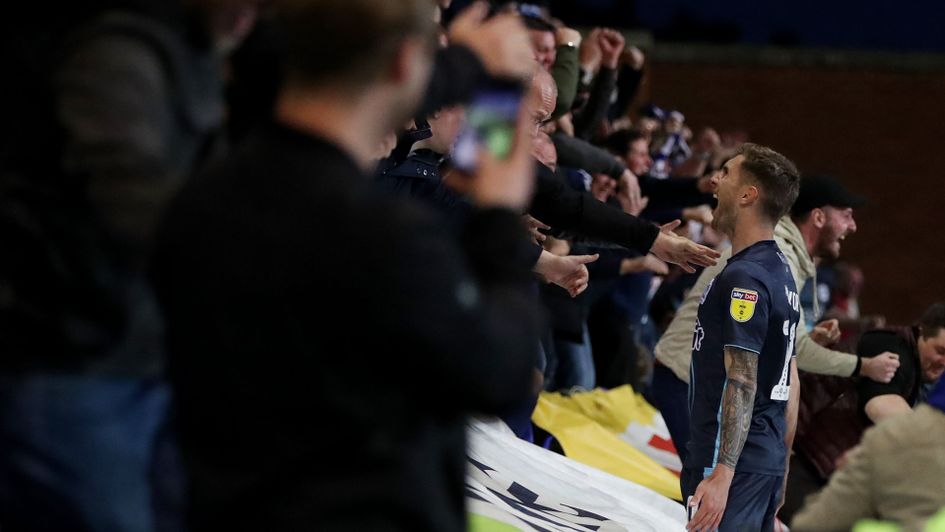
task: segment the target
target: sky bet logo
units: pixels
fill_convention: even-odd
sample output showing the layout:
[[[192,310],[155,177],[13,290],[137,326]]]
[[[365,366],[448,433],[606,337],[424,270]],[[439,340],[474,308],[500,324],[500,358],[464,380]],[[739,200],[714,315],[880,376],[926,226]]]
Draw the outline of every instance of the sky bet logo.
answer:
[[[758,301],[758,296],[757,292],[739,289],[733,289],[732,296],[731,296],[733,300],[737,300],[736,299],[754,303]]]
[[[749,321],[754,314],[755,307],[758,300],[758,292],[739,288],[734,288],[731,293],[730,315],[736,321],[742,323]]]

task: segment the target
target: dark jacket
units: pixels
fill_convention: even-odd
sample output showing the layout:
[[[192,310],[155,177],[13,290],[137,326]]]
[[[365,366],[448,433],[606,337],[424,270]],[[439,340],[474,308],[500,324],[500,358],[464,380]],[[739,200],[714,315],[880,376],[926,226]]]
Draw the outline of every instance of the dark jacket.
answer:
[[[611,120],[615,120],[623,116],[630,114],[630,105],[635,99],[639,91],[643,78],[643,69],[635,70],[629,65],[624,64],[620,68],[617,80],[617,96],[616,100],[609,110],[608,116]]]
[[[441,167],[446,157],[427,148],[412,151],[404,161],[391,168],[379,169],[376,178],[377,186],[391,194],[402,198],[412,197],[427,203],[432,207],[445,213],[455,210],[459,212],[458,216],[465,217],[470,207],[468,201],[448,187],[442,180]]]
[[[557,176],[554,171],[536,162],[538,173],[535,192],[529,212],[532,216],[550,226],[557,231],[568,231],[592,239],[613,243],[646,254],[654,244],[660,228],[653,224],[627,214],[621,210],[601,202],[588,193],[576,191],[568,185],[564,175]]]
[[[603,173],[618,181],[626,169],[625,165],[607,151],[580,138],[570,136],[558,130],[551,136],[557,150],[559,166],[582,169],[591,174]],[[698,178],[690,177],[675,177],[671,179],[661,179],[646,175],[638,177],[642,195],[649,198],[648,209],[659,210],[673,210],[705,204],[715,204],[712,195],[698,191]]]
[[[573,116],[574,136],[589,141],[593,139],[599,126],[607,117],[611,99],[615,90],[617,82],[617,71],[606,67],[601,67],[594,80],[586,105],[579,110],[575,111]]]
[[[890,383],[881,383],[865,377],[860,379],[858,383],[859,408],[863,422],[870,422],[865,412],[865,406],[872,398],[882,395],[900,395],[910,406],[914,406],[926,398],[922,380],[923,376],[917,344],[918,327],[896,327],[869,331],[862,335],[857,345],[857,355],[864,358],[872,358],[886,351],[898,354],[900,364]]]
[[[626,167],[611,154],[605,150],[582,139],[568,135],[559,129],[551,135],[557,152],[559,166],[582,169],[593,175],[594,174],[602,173],[619,180]]]
[[[537,219],[551,226],[556,234],[566,231],[594,239],[602,240],[644,253],[651,248],[659,229],[652,224],[624,213],[618,208],[601,203],[588,193],[576,191],[567,185],[563,176],[536,162],[536,186],[529,212]],[[417,198],[446,214],[453,227],[468,215],[469,203],[443,184],[440,172],[441,156],[429,150],[416,150],[403,162],[392,167],[379,170],[377,182],[379,188],[396,196]],[[533,264],[538,258],[533,248]]]
[[[23,138],[5,139],[0,184],[0,247],[5,257],[0,263],[0,371],[55,370],[147,375],[160,371],[162,326],[153,294],[145,276],[155,226],[163,208],[206,153],[223,118],[222,89],[219,60],[207,41],[191,33],[191,27],[133,11],[105,13],[69,35],[58,54],[48,54],[51,75],[35,84],[46,88],[23,105],[35,111],[37,120],[48,120],[48,135],[37,134],[43,128],[26,129]]]
[[[190,522],[195,530],[464,530],[464,421],[470,411],[494,413],[526,396],[537,357],[537,318],[519,215],[507,210],[473,211],[459,242],[432,211],[413,201],[387,197],[335,146],[285,127],[273,125],[250,136],[236,153],[188,186],[170,208],[159,242],[155,279],[168,315],[169,367],[179,406],[181,444],[191,480]]]
[[[441,170],[446,157],[429,149],[420,149],[410,153],[403,162],[398,163],[393,159],[383,160],[375,173],[376,183],[380,189],[393,196],[404,198],[413,198],[431,207],[442,215],[451,229],[455,231],[464,226],[471,212],[472,207],[468,200],[448,187],[443,181]],[[529,246],[529,264],[533,266],[538,262],[543,249],[538,243]]]
[[[863,411],[867,398],[863,393],[879,388],[889,393],[900,393],[912,407],[917,403],[919,388],[916,371],[918,357],[914,330],[909,327],[895,327],[887,329],[871,331],[863,335],[857,350],[859,355],[868,358],[886,351],[898,353],[901,361],[900,369],[890,384],[876,383],[865,376],[855,379],[800,372],[802,393],[799,408],[797,434],[793,449],[811,464],[822,480],[826,481],[835,469],[835,462],[845,452],[859,443],[865,429],[873,425]],[[903,381],[904,373],[908,373],[908,379]]]

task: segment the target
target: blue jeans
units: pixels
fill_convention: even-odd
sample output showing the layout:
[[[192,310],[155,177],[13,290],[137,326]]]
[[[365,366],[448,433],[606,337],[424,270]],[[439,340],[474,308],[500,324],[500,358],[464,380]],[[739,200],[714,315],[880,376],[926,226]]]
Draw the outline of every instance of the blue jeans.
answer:
[[[558,366],[555,378],[556,389],[563,390],[568,390],[574,387],[578,387],[591,391],[595,385],[595,368],[587,324],[583,324],[582,343],[577,343],[558,339],[554,341],[556,355],[558,360]]]
[[[661,412],[683,465],[687,456],[687,445],[690,438],[690,417],[688,401],[688,383],[681,380],[668,368],[660,364],[656,364],[653,371],[652,394],[655,403],[654,406]]]
[[[183,525],[180,510],[183,485],[182,471],[168,425],[169,387],[159,379],[110,378],[94,376],[37,374],[0,378],[0,524],[15,530],[151,531],[180,529]]]
[[[534,433],[531,418],[537,405],[538,399],[538,395],[530,396],[507,410],[499,416],[510,428],[519,439],[534,443]]]

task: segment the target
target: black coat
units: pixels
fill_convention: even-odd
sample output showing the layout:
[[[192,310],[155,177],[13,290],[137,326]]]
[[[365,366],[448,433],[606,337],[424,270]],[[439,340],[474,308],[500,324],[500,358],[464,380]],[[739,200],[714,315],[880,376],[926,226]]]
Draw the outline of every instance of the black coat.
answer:
[[[577,191],[571,188],[551,170],[540,163],[536,163],[537,177],[535,191],[529,212],[532,216],[550,226],[556,231],[567,231],[592,239],[604,241],[622,246],[645,254],[649,251],[658,236],[660,228],[653,224],[625,213],[620,209],[601,202],[588,193]]]
[[[0,150],[0,341],[0,372],[45,370],[151,376],[161,372],[163,328],[146,275],[157,220],[172,195],[211,152],[224,117],[221,63],[213,49],[164,17],[127,10],[97,16],[47,45],[59,51],[38,64],[47,67],[42,73],[15,72],[14,78],[27,98],[3,102],[3,107],[19,106],[9,122],[25,125],[3,134]],[[176,2],[164,2],[169,10]],[[21,113],[29,119],[15,120]]]
[[[507,210],[472,211],[459,243],[434,213],[418,203],[381,194],[342,152],[325,142],[273,124],[250,137],[231,157],[191,183],[171,206],[159,238],[155,280],[168,316],[169,366],[179,406],[181,444],[191,481],[191,524],[195,529],[320,530],[464,530],[464,421],[470,411],[494,413],[526,396],[537,357],[537,321],[519,216]]]

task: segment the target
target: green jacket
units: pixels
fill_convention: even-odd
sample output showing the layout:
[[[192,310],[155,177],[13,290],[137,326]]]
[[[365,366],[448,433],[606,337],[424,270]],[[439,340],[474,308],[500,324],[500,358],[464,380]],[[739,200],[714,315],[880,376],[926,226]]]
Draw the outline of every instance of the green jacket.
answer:
[[[551,68],[550,72],[557,86],[558,94],[556,106],[551,118],[558,118],[570,111],[577,94],[580,74],[579,53],[578,49],[572,46],[562,45],[557,47],[556,61]]]

